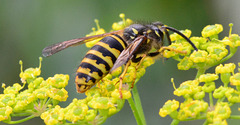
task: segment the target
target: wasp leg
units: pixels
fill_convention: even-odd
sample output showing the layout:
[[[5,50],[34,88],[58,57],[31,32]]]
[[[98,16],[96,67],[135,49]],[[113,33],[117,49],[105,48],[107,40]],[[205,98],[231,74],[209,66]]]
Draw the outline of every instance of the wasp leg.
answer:
[[[173,51],[177,53],[187,54],[187,52],[185,51],[178,50],[170,47],[164,46],[165,47],[160,47],[162,48],[158,51],[161,53],[165,50]]]
[[[101,79],[99,82],[98,81],[96,86],[99,88],[101,88],[101,86],[100,82],[105,83],[105,80]]]
[[[131,58],[132,62],[137,63],[141,61],[143,57],[139,57],[137,58],[135,54],[132,59]]]
[[[133,61],[137,62],[138,62],[137,66],[135,66],[135,70],[137,71],[137,68],[138,70],[141,65],[143,61],[146,57],[147,55],[146,54],[141,57],[136,58],[136,56],[133,57],[132,61],[135,62]],[[135,87],[134,86],[135,81],[137,76],[136,77],[136,72],[133,77],[133,80],[131,84],[131,88]],[[138,61],[136,61],[136,60],[137,60]]]
[[[167,29],[165,29],[165,33],[167,37],[168,43],[170,46],[172,42],[171,41],[169,33]]]
[[[141,65],[143,61],[147,56],[145,53],[142,57],[139,57],[140,59],[137,66],[136,67],[137,70]]]
[[[148,55],[146,56],[153,57],[157,56],[162,52],[151,52],[153,53],[148,53]]]
[[[131,63],[131,61],[128,61],[125,67],[123,73],[120,75],[119,80],[120,78],[119,83],[119,89],[120,99],[122,99],[122,91],[123,79],[126,74],[128,68]]]

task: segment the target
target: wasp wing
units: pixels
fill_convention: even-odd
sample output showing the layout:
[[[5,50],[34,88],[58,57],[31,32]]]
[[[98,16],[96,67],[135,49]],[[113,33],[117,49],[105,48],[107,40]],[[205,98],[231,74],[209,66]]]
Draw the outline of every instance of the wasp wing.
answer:
[[[146,42],[147,38],[146,36],[140,36],[136,38],[127,48],[123,50],[117,59],[110,71],[111,72],[117,68],[123,65],[124,64],[126,64],[131,58],[132,60],[132,58],[135,53],[139,48],[142,44],[142,43]]]
[[[52,55],[60,51],[72,46],[80,45],[85,43],[96,39],[105,37],[113,34],[117,34],[121,35],[123,32],[123,30],[117,30],[119,31],[115,31],[108,33],[97,35],[86,37],[79,38],[66,41],[65,41],[58,43],[45,47],[42,51],[42,55],[45,57],[51,56]]]

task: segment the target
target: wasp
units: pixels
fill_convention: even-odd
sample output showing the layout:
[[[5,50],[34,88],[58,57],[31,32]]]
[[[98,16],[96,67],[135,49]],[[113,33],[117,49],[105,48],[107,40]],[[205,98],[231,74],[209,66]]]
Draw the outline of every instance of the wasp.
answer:
[[[143,60],[143,56],[138,55],[143,55],[153,57],[157,56],[161,53],[160,49],[163,48],[164,42],[164,38],[165,34],[170,45],[171,43],[169,35],[168,30],[174,32],[178,34],[188,41],[191,45],[196,51],[198,50],[194,44],[186,36],[176,29],[168,26],[166,26],[159,22],[154,22],[150,24],[134,24],[130,25],[124,29],[103,34],[85,37],[65,41],[51,45],[43,49],[42,54],[45,57],[50,56],[56,53],[69,47],[79,45],[96,39],[103,38],[93,46],[86,54],[79,66],[76,75],[75,80],[77,92],[82,93],[88,90],[98,82],[106,75],[110,72],[123,65],[125,65],[125,73],[130,61],[135,62],[140,62]],[[122,86],[122,81],[120,84],[119,91]],[[152,52],[151,49],[155,49],[157,51]]]

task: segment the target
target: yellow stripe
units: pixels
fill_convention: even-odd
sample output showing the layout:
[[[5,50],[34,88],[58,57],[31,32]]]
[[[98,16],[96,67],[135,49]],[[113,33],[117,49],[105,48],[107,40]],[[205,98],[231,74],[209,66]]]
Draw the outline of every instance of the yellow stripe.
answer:
[[[101,78],[98,74],[97,72],[91,72],[93,73],[89,72],[92,70],[88,68],[85,68],[79,67],[77,71],[79,73],[83,73],[88,75],[96,79],[101,79]]]
[[[81,61],[83,62],[91,64],[97,68],[98,69],[102,71],[104,75],[107,71],[106,70],[106,66],[105,65],[100,63],[100,64],[95,63],[97,62],[97,60],[93,60],[88,58],[85,58]],[[83,69],[84,68],[78,67],[80,68],[76,71]],[[81,72],[80,70],[79,72]],[[91,69],[90,68],[90,70],[91,70]]]
[[[89,50],[86,55],[88,54],[92,54],[97,56],[104,60],[106,62],[107,62],[110,67],[114,66],[113,65],[112,58],[108,56],[102,56],[104,55],[100,52],[95,50]]]
[[[95,83],[92,82],[92,80],[89,80],[86,84],[86,78],[83,77],[81,78],[76,77],[75,80],[76,83],[82,85],[90,85],[91,86],[95,84]],[[80,91],[82,91],[81,89]],[[96,79],[96,81],[97,81],[97,80]],[[77,88],[78,90],[78,87]]]
[[[113,37],[115,39],[121,44],[124,49],[126,48],[126,47],[123,40],[114,35],[111,35],[111,37]]]
[[[108,50],[109,50],[117,59],[120,54],[120,51],[114,48],[112,48],[107,44],[100,41],[95,45],[99,45]]]

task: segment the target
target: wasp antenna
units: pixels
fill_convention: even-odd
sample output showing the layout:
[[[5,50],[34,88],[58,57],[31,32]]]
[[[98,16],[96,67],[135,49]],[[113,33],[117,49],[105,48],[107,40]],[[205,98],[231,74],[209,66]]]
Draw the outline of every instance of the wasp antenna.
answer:
[[[194,49],[194,50],[198,51],[197,47],[195,46],[191,40],[182,33],[176,29],[171,27],[163,26],[163,28],[165,28],[174,32],[178,34],[188,41]]]

